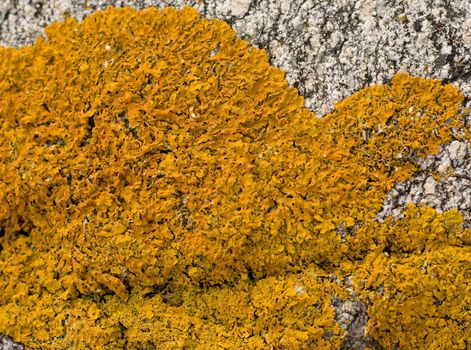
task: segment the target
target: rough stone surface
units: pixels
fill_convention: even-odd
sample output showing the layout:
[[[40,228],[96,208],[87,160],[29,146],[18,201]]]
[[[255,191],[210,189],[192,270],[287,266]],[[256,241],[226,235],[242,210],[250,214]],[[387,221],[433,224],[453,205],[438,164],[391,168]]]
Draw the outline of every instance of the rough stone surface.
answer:
[[[347,331],[342,346],[342,350],[358,350],[368,348],[376,350],[386,350],[379,345],[377,341],[365,335],[365,329],[369,318],[367,313],[368,309],[366,304],[362,301],[352,287],[351,282],[352,276],[347,277],[342,283],[334,274],[329,277],[338,284],[341,284],[350,294],[350,298],[343,301],[335,295],[332,295],[332,306],[336,308],[335,315],[335,321],[339,324],[341,328]]]
[[[357,298],[355,299],[350,299],[343,302],[339,299],[334,297],[332,305],[336,308],[336,320],[344,330],[348,332],[343,342],[344,349],[362,349],[372,341],[365,337],[364,332],[368,319],[367,312],[367,305]]]
[[[0,334],[0,350],[23,350],[24,348],[21,344],[15,343],[10,337]]]
[[[214,0],[42,0],[1,0],[0,5],[0,46],[19,46],[32,43],[46,25],[69,15],[82,20],[86,15],[109,5],[118,6],[132,5],[136,8],[174,6],[179,8],[185,5],[194,6],[207,18],[219,18],[228,21],[239,35],[259,47],[267,50],[272,63],[285,71],[287,80],[305,96],[307,106],[321,116],[333,108],[335,102],[370,84],[387,82],[395,72],[404,71],[414,75],[439,79],[459,87],[464,94],[469,107],[471,98],[471,1],[467,0],[360,0],[356,1],[344,0]],[[454,141],[442,147],[438,155],[416,160],[421,170],[409,181],[397,184],[390,193],[377,217],[381,220],[390,215],[399,217],[407,203],[424,203],[441,211],[456,208],[463,213],[466,226],[471,227],[471,151],[469,143]],[[349,332],[344,345],[344,349],[380,348],[362,335],[367,321],[367,306],[353,295],[352,299],[343,303],[334,299],[338,322]],[[0,349],[23,349],[7,337],[0,334]]]
[[[471,150],[470,145],[466,142],[453,141],[448,145],[442,146],[438,155],[431,155],[424,159],[416,160],[420,167],[420,171],[410,180],[403,183],[399,183],[390,191],[381,211],[377,217],[381,220],[388,216],[400,217],[403,210],[407,203],[422,203],[432,207],[440,211],[445,211],[455,208],[462,212],[465,222],[465,227],[471,227]]]

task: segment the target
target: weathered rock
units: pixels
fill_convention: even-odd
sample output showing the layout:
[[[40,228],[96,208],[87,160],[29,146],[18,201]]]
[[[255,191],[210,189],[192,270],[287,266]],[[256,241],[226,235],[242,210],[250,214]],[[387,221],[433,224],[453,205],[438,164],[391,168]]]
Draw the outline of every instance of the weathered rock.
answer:
[[[1,334],[0,335],[0,350],[22,350],[25,348],[20,344],[16,343],[9,337],[5,335]]]

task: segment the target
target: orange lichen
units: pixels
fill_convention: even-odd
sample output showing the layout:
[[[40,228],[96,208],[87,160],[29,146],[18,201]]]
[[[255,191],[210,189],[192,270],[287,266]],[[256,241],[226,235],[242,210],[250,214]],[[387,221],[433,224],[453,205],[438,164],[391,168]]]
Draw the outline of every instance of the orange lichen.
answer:
[[[355,271],[356,289],[370,304],[368,312],[370,319],[367,330],[369,334],[380,342],[387,349],[398,348],[413,348],[436,349],[444,348],[465,349],[469,346],[471,321],[469,306],[471,305],[470,283],[471,271],[471,230],[462,230],[463,218],[455,209],[441,214],[428,207],[417,207],[410,204],[403,219],[393,223],[390,218],[383,224],[373,223],[358,230],[356,239],[350,238],[356,244],[368,247],[370,251]]]
[[[384,276],[376,260],[387,245],[420,260],[424,248],[435,265],[445,259],[450,265],[446,284],[451,288],[455,276],[462,276],[465,289],[469,256],[469,232],[461,230],[460,214],[408,210],[414,219],[380,224],[373,220],[391,186],[415,173],[414,157],[437,152],[439,145],[452,140],[452,129],[462,127],[460,110],[463,97],[454,87],[400,73],[389,85],[368,87],[338,104],[333,112],[321,119],[303,107],[303,100],[294,88],[288,86],[281,71],[270,66],[265,53],[236,38],[229,26],[221,21],[200,19],[197,12],[191,8],[140,11],[110,8],[87,17],[81,24],[71,18],[46,28],[47,40],[39,38],[34,45],[18,49],[0,49],[0,120],[0,224],[3,234],[0,247],[0,330],[33,348],[213,348],[216,344],[224,348],[340,348],[345,331],[336,323],[332,295],[346,300],[350,293],[328,276],[356,275],[359,295],[380,304],[369,283],[381,277],[386,289],[395,283],[403,287],[406,303],[418,296],[410,293],[405,276]],[[401,324],[401,313],[390,314],[398,328],[391,335],[376,304],[370,308],[368,331],[380,344],[397,345],[405,326],[415,322],[408,340],[412,347],[421,348],[422,322],[431,330],[442,326],[444,316],[463,312],[463,322],[469,322],[469,308],[464,312],[455,305],[469,307],[469,299],[459,304],[446,304],[445,313],[430,314],[419,308],[415,317]],[[435,248],[459,251],[461,258],[446,260],[443,253],[430,251]],[[403,255],[392,255],[393,262],[414,269]],[[424,282],[425,291],[433,294],[438,285]],[[441,340],[431,331],[429,345]],[[383,300],[384,307],[401,301]],[[459,330],[453,317],[451,330]]]

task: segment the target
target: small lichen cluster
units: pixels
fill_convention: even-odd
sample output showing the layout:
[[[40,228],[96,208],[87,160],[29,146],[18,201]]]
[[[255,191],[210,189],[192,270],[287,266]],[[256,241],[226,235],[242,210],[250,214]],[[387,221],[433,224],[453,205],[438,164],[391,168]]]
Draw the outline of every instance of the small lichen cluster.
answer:
[[[87,17],[81,24],[71,18],[46,28],[47,39],[19,49],[0,48],[0,228],[0,330],[31,348],[118,349],[198,349],[221,348],[340,349],[346,332],[336,321],[333,298],[347,300],[353,291],[338,282],[350,277],[354,291],[368,306],[367,336],[385,348],[465,348],[470,345],[470,305],[471,239],[457,210],[439,214],[430,208],[410,206],[402,220],[374,221],[387,192],[395,182],[409,178],[417,169],[412,159],[437,152],[440,145],[450,141],[462,124],[462,96],[454,87],[400,73],[388,85],[367,87],[337,105],[334,111],[321,119],[303,107],[303,98],[285,82],[282,71],[271,67],[265,53],[236,38],[229,26],[222,21],[201,19],[193,8],[138,11],[110,8]]]

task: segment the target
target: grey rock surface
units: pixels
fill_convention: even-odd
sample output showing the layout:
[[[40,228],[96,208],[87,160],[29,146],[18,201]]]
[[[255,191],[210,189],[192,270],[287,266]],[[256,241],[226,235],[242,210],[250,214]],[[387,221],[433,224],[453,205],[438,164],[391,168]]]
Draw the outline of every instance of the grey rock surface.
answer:
[[[266,50],[272,63],[286,72],[286,79],[305,97],[306,105],[319,116],[328,113],[337,101],[370,84],[387,82],[395,72],[405,71],[413,75],[438,79],[455,85],[464,93],[467,106],[471,105],[471,0],[316,0],[87,0],[1,0],[0,5],[0,46],[19,46],[32,43],[37,35],[41,35],[44,26],[70,15],[80,20],[88,14],[111,5],[119,7],[129,5],[137,8],[174,6],[178,8],[187,5],[197,8],[204,17],[225,19],[241,37]],[[454,141],[442,147],[438,155],[416,160],[421,170],[409,181],[397,184],[389,194],[378,217],[379,221],[390,215],[399,217],[408,202],[427,204],[441,211],[456,208],[463,213],[466,226],[471,227],[471,151],[469,143]],[[367,319],[367,309],[364,303],[353,297],[351,301],[341,303],[337,299],[337,320],[349,333],[343,347],[347,349],[362,349],[366,345],[377,347],[362,336]],[[7,337],[0,335],[0,349],[20,349]],[[437,181],[431,174],[441,174]]]
[[[365,336],[364,330],[368,321],[367,308],[366,304],[358,298],[349,299],[343,302],[339,299],[333,296],[333,305],[336,309],[336,315],[335,319],[339,324],[341,328],[347,331],[343,344],[343,349],[363,349],[367,346],[377,349],[380,349],[374,341]]]
[[[0,350],[22,350],[25,348],[20,344],[16,343],[9,337],[5,335],[1,334],[0,335]]]
[[[400,217],[403,210],[407,203],[422,203],[432,207],[441,212],[452,209],[458,209],[463,215],[466,227],[471,227],[471,149],[468,143],[454,140],[448,145],[442,146],[438,155],[431,155],[424,159],[416,160],[421,170],[411,180],[398,184],[388,193],[388,197],[383,205],[382,211],[377,215],[378,219],[382,220],[388,216]],[[431,174],[437,174],[441,177],[437,180]]]

